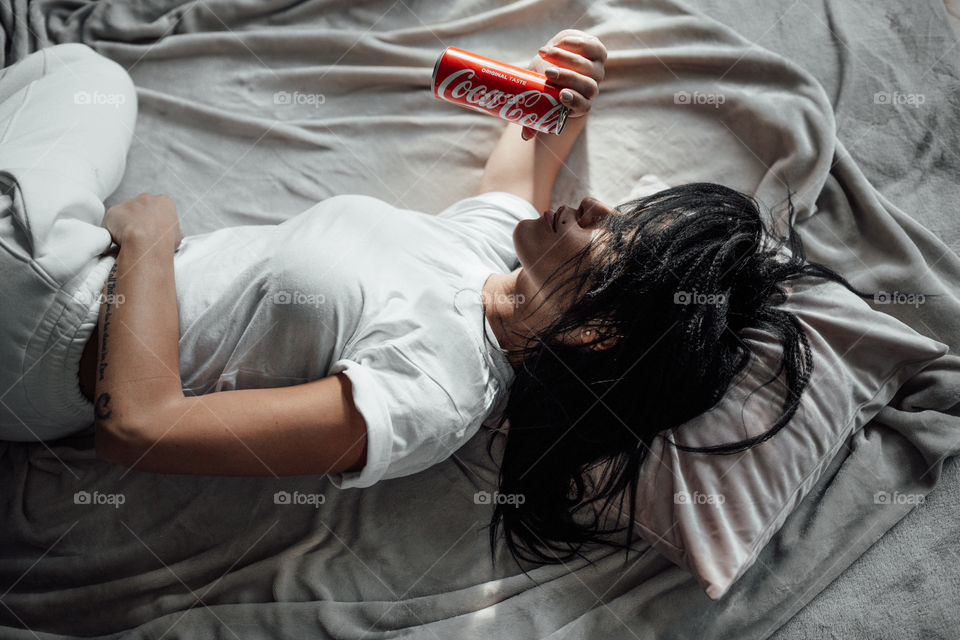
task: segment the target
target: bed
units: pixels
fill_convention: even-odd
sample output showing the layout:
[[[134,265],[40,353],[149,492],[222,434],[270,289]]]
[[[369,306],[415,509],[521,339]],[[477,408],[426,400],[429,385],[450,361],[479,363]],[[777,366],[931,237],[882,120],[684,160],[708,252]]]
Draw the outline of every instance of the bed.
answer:
[[[750,569],[721,600],[710,600],[691,576],[642,543],[628,564],[613,550],[593,549],[585,560],[534,568],[527,577],[502,552],[491,566],[486,529],[490,511],[473,496],[495,486],[496,467],[487,456],[485,428],[451,458],[424,472],[360,490],[337,491],[324,477],[250,478],[151,475],[104,463],[94,456],[91,431],[49,444],[0,443],[0,634],[5,638],[597,638],[956,638],[960,627],[960,468],[960,254],[960,48],[943,3],[782,0],[762,4],[737,0],[625,2],[460,0],[451,4],[408,0],[299,2],[279,0],[118,2],[1,0],[2,67],[52,43],[80,41],[127,68],[138,87],[139,117],[125,177],[108,206],[145,191],[172,196],[187,235],[232,225],[277,223],[336,193],[361,193],[433,214],[473,192],[503,122],[439,102],[428,93],[433,61],[448,44],[522,65],[559,29],[572,26],[600,36],[611,53],[600,99],[553,192],[554,204],[592,195],[606,202],[622,202],[645,173],[671,182],[722,181],[773,205],[792,187],[808,256],[838,269],[862,288],[916,291],[935,284],[945,293],[932,304],[881,307],[920,333],[950,345],[950,353],[907,383],[888,406],[852,436]],[[677,90],[745,95],[736,108],[679,110],[671,97]],[[858,498],[865,488],[924,495],[923,504],[873,504]],[[74,494],[84,491],[123,496],[122,504],[78,505]],[[278,491],[324,497],[295,506],[274,499]]]

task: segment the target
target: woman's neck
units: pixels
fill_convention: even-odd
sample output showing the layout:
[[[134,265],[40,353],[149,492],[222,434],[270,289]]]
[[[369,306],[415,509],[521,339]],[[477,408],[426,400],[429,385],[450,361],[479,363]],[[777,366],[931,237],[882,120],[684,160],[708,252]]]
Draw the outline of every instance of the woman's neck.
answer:
[[[529,314],[531,296],[524,291],[523,267],[519,267],[510,273],[492,273],[483,284],[482,293],[486,318],[501,348],[508,351],[522,347],[527,337],[535,334],[538,329],[535,323],[536,319]],[[520,364],[520,359],[510,355],[508,359],[515,370]]]

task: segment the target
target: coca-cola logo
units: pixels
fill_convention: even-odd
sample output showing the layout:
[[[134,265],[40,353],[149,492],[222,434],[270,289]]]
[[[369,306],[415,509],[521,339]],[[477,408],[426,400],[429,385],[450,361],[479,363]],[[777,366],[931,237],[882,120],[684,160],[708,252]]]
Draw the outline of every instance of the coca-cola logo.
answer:
[[[491,89],[486,85],[472,82],[477,73],[473,68],[458,70],[450,74],[437,85],[437,97],[448,101],[486,111],[500,118],[542,131],[549,132],[551,127],[558,128],[562,121],[560,117],[567,108],[550,94],[534,89],[517,93],[509,93],[496,89]],[[550,107],[541,115],[532,109],[542,101],[546,101]]]

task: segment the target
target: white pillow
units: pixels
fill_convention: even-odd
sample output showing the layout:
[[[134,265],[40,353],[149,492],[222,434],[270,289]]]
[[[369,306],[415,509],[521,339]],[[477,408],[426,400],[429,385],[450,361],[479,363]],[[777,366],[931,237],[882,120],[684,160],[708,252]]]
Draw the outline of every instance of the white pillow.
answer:
[[[808,278],[782,285],[789,297],[779,306],[794,313],[805,330],[812,350],[813,374],[792,420],[770,439],[746,451],[726,456],[679,451],[663,439],[664,433],[677,444],[696,447],[733,442],[768,431],[781,412],[784,390],[783,377],[749,396],[778,369],[781,348],[773,335],[752,329],[741,334],[754,356],[715,407],[669,432],[658,434],[641,469],[635,516],[636,533],[670,560],[693,574],[711,599],[718,600],[753,563],[762,549],[819,478],[846,440],[884,407],[907,379],[947,352],[949,346],[923,336],[890,315],[875,310],[840,284]],[[626,525],[629,504],[615,499],[609,516]],[[599,465],[589,475],[595,482],[606,465]]]

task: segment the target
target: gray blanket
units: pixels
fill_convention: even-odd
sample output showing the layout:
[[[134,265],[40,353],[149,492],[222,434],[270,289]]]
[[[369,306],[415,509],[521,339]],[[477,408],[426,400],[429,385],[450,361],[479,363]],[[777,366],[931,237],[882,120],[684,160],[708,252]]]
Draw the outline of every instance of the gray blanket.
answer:
[[[950,345],[951,353],[910,381],[890,404],[851,439],[754,565],[721,601],[710,601],[691,577],[650,549],[624,563],[622,554],[596,548],[582,561],[521,571],[501,552],[492,566],[485,538],[490,506],[474,502],[474,492],[494,487],[496,464],[485,455],[485,429],[444,464],[363,490],[337,491],[324,477],[246,478],[152,475],[109,465],[94,457],[90,432],[49,444],[0,443],[0,634],[6,638],[116,637],[133,638],[708,638],[833,637],[950,637],[960,618],[953,604],[958,580],[958,474],[952,457],[960,446],[960,256],[957,173],[960,168],[960,57],[942,5],[932,0],[903,9],[898,2],[707,2],[696,8],[670,0],[643,3],[527,0],[504,4],[489,0],[340,2],[155,0],[148,3],[1,0],[3,66],[54,42],[83,41],[128,68],[138,88],[140,114],[125,179],[108,206],[144,191],[172,195],[187,235],[235,224],[278,222],[335,193],[362,193],[431,213],[473,193],[503,122],[434,100],[428,91],[433,60],[449,44],[522,65],[560,28],[573,26],[602,37],[611,53],[602,92],[553,194],[555,205],[590,195],[611,203],[624,200],[642,174],[655,173],[671,183],[707,179],[740,188],[774,207],[793,189],[809,257],[836,267],[862,288],[943,293],[925,305],[878,305],[922,333]],[[864,501],[877,490],[930,495],[922,507]],[[677,105],[678,91],[726,97],[723,104]],[[277,491],[323,496],[323,504],[276,504]],[[79,491],[114,497],[112,503],[76,504]],[[277,92],[315,97],[281,105]]]

